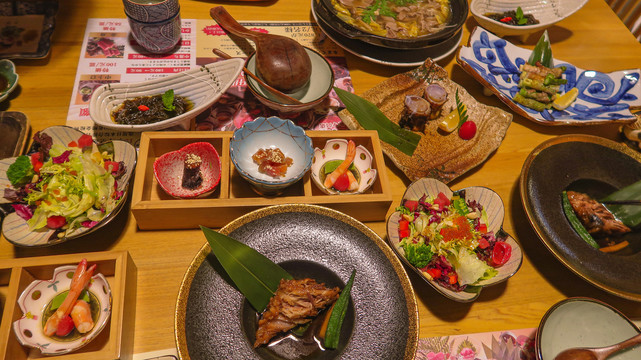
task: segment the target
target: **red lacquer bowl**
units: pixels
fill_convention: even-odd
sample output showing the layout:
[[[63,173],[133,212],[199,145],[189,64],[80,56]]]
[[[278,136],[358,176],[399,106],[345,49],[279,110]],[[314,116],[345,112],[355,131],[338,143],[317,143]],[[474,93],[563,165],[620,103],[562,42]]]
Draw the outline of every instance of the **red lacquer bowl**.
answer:
[[[214,192],[220,181],[221,175],[221,163],[219,155],[217,151],[212,144],[205,142],[197,142],[185,146],[177,151],[166,153],[161,156],[154,161],[154,175],[160,186],[165,192],[174,197],[179,198],[200,198],[205,197]],[[188,154],[193,154],[198,156],[202,159],[202,163],[200,167],[201,175],[203,179],[202,185],[193,190],[182,187],[182,182],[184,166],[184,160]]]

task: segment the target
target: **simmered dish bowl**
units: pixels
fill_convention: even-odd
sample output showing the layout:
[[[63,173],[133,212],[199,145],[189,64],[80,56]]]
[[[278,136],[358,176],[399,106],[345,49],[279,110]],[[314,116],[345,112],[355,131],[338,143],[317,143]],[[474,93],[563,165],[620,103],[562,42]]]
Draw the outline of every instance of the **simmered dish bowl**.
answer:
[[[384,17],[376,16],[381,13],[393,15],[387,11],[396,8],[395,0],[386,0],[369,4],[357,1],[325,0],[315,0],[314,8],[321,21],[348,38],[357,39],[371,44],[394,49],[413,49],[429,47],[440,43],[454,36],[460,29],[467,18],[469,6],[467,0],[419,0],[416,4],[412,4],[402,7],[397,7],[398,14],[394,12],[395,20],[390,16]]]

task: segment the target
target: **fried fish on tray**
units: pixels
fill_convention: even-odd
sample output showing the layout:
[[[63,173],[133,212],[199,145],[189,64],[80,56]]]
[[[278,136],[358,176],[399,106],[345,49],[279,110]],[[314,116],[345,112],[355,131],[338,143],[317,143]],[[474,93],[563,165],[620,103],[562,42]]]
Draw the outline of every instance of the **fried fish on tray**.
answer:
[[[281,280],[278,289],[270,301],[266,310],[259,321],[254,348],[267,343],[278,333],[288,331],[298,325],[306,323],[312,320],[321,310],[335,302],[338,298],[340,290],[338,287],[332,289],[328,288],[322,283],[318,283],[313,279],[308,278],[299,280]]]
[[[613,215],[604,205],[585,194],[573,191],[567,191],[568,199],[574,211],[577,215],[581,222],[591,235],[599,237],[600,236],[621,235],[632,230]]]

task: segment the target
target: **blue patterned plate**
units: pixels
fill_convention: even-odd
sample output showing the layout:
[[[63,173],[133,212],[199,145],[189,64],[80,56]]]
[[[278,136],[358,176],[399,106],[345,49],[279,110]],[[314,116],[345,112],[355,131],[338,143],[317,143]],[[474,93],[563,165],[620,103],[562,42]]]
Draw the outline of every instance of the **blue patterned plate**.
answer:
[[[566,66],[564,76],[568,81],[566,85],[562,85],[562,93],[576,86],[579,92],[577,100],[565,110],[561,111],[555,109],[538,112],[513,102],[512,98],[517,91],[520,72],[518,67],[526,62],[532,50],[518,47],[505,40],[498,37],[481,27],[476,27],[472,33],[467,47],[462,47],[457,54],[457,62],[471,75],[488,88],[513,110],[523,117],[544,125],[593,125],[609,123],[631,123],[637,119],[630,110],[641,109],[641,85],[639,84],[640,70],[634,69],[605,73],[592,70],[584,70],[562,60],[554,59],[555,66]]]

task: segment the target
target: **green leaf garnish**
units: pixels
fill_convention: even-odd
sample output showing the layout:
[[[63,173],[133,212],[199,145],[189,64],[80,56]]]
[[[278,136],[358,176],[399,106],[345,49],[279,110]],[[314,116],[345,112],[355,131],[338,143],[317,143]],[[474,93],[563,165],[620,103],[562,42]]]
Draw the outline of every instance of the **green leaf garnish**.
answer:
[[[538,41],[530,56],[528,60],[528,64],[532,65],[536,65],[539,61],[542,65],[550,68],[553,67],[553,63],[551,46],[548,34],[546,29]]]
[[[354,281],[356,270],[353,271],[345,287],[342,291],[334,305],[329,319],[326,331],[324,344],[326,348],[334,349],[338,347],[338,346],[342,324],[348,307],[352,285]]]
[[[641,224],[641,206],[637,205],[627,205],[607,204],[606,207],[620,220],[626,225],[631,228],[635,228]],[[609,195],[601,201],[626,200],[630,200],[639,199],[641,196],[641,181],[638,181]]]
[[[53,311],[59,308],[60,306],[64,301],[69,292],[68,290],[60,293],[55,296],[52,300],[50,309]],[[90,296],[88,292],[88,290],[84,289],[81,293],[78,299],[82,300],[88,303],[90,302]]]
[[[35,174],[31,161],[29,157],[25,155],[20,155],[22,156],[17,157],[14,163],[9,166],[6,172],[7,177],[13,186],[18,187],[24,185],[30,181]]]
[[[467,121],[468,119],[467,111],[460,99],[459,96],[458,91],[458,87],[455,94],[455,95],[457,110],[457,111],[459,115],[459,122],[458,127],[460,127],[463,123]]]
[[[173,105],[174,99],[174,93],[173,89],[168,89],[162,96],[163,105],[165,110],[169,112],[173,111],[175,110],[175,106]]]
[[[359,96],[350,92],[334,87],[335,90],[341,101],[345,104],[346,108],[355,118],[364,129],[378,131],[379,139],[393,146],[408,156],[412,156],[421,138],[420,135],[403,128],[389,120],[385,114],[374,104]]]
[[[293,277],[282,268],[254,249],[232,238],[205,227],[200,226],[214,254],[239,291],[243,294],[257,312],[262,312],[266,307],[278,288],[281,279],[293,279]]]
[[[328,174],[334,171],[344,160],[336,159],[338,160],[331,160],[325,163],[324,168],[324,174]],[[357,171],[356,170],[354,163],[350,164],[350,165],[348,169],[353,172]]]

